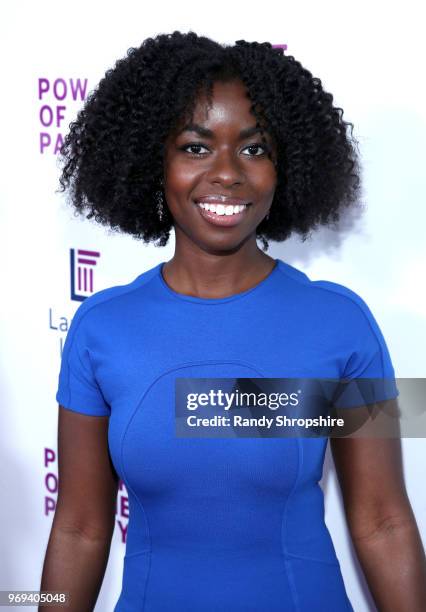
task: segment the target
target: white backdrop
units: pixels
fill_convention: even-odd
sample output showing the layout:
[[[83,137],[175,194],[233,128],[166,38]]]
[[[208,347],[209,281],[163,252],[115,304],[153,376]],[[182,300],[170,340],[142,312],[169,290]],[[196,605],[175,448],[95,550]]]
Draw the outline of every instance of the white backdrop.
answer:
[[[344,108],[344,119],[354,122],[364,168],[364,214],[358,219],[345,217],[338,232],[323,229],[303,245],[296,236],[281,245],[272,243],[268,253],[304,270],[311,278],[340,282],[360,294],[370,307],[385,336],[398,377],[425,377],[426,317],[425,168],[426,114],[420,3],[412,1],[384,5],[358,1],[342,12],[342,2],[327,0],[321,3],[269,2],[248,4],[240,1],[209,7],[198,2],[175,3],[158,0],[152,6],[125,0],[110,6],[100,2],[74,1],[66,6],[53,2],[16,2],[1,10],[2,104],[1,242],[2,279],[1,356],[0,469],[2,489],[1,518],[0,590],[39,590],[42,565],[56,498],[57,406],[55,400],[61,343],[79,302],[70,298],[70,249],[96,251],[93,291],[131,281],[140,273],[173,255],[174,239],[167,248],[155,248],[73,216],[56,191],[59,171],[56,165],[55,146],[82,103],[81,92],[88,93],[117,58],[149,36],[164,32],[193,30],[227,44],[241,38],[287,44],[287,53],[295,56],[333,93],[335,104]],[[341,564],[346,587],[356,612],[374,610],[348,535],[329,449],[322,482],[326,501],[326,520]],[[423,439],[402,440],[406,485],[422,536],[426,540],[426,490],[418,485],[424,482],[425,448]],[[119,497],[116,525],[108,568],[95,611],[111,611],[120,592],[127,506],[124,489]]]

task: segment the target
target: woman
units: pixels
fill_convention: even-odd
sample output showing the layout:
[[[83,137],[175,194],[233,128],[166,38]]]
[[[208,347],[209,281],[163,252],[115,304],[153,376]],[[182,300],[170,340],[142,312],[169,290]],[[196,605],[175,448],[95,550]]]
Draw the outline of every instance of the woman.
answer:
[[[174,257],[141,274],[131,284],[104,289],[83,302],[74,317],[64,348],[57,398],[59,405],[59,497],[43,570],[42,589],[70,591],[71,610],[93,610],[106,567],[114,524],[118,476],[126,483],[130,507],[122,590],[115,612],[158,611],[352,611],[330,535],[326,527],[320,485],[327,438],[186,439],[175,436],[175,383],[177,378],[324,377],[392,377],[394,372],[384,339],[366,303],[348,288],[324,281],[311,281],[303,272],[266,254],[268,239],[283,241],[294,231],[306,236],[316,225],[336,222],[343,207],[355,204],[360,182],[356,152],[341,113],[316,79],[296,61],[269,45],[240,41],[227,48],[194,33],[175,33],[147,40],[108,71],[71,127],[62,151],[65,163],[61,181],[77,211],[138,238],[165,246],[173,226],[176,240]],[[382,612],[425,609],[425,559],[416,524],[405,490],[398,441],[334,438],[332,447],[351,535],[376,604]]]

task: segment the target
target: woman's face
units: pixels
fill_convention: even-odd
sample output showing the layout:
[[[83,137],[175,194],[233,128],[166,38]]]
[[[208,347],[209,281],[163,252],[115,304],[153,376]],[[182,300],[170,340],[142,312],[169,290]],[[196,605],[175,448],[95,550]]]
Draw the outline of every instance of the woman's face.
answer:
[[[166,144],[164,167],[164,189],[167,204],[173,217],[177,244],[179,240],[189,240],[203,250],[217,253],[236,249],[249,239],[256,240],[255,230],[267,214],[272,202],[277,180],[274,162],[270,160],[261,139],[261,133],[255,131],[256,119],[250,111],[251,104],[242,81],[236,80],[226,83],[214,82],[212,105],[209,110],[204,94],[198,98],[191,125],[181,125],[175,134],[171,135]],[[275,160],[276,151],[271,135],[265,131],[264,136]]]

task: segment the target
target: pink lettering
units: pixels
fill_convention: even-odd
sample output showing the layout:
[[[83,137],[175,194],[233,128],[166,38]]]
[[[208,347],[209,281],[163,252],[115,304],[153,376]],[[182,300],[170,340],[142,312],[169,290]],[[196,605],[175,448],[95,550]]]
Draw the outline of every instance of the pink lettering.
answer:
[[[67,95],[67,86],[65,80],[61,78],[59,78],[54,81],[53,90],[54,95],[56,99],[61,100],[65,99]],[[62,89],[62,94],[61,92]]]
[[[49,448],[45,448],[44,451],[44,467],[46,467],[51,463],[55,461],[56,461],[56,454],[54,450]]]
[[[40,153],[44,154],[44,149],[48,148],[50,146],[51,142],[51,138],[49,134],[47,133],[40,133]]]
[[[43,94],[48,92],[50,87],[49,84],[49,80],[45,78],[39,78],[38,81],[38,95],[39,99],[42,99],[43,95]]]
[[[45,484],[48,491],[52,493],[56,493],[58,488],[58,480],[56,475],[52,473],[48,473],[45,478]]]
[[[122,524],[120,520],[118,520],[117,523],[120,530],[121,535],[121,539],[122,543],[125,543],[126,541],[127,531],[128,527],[127,523],[126,525]]]
[[[51,498],[46,496],[45,499],[45,510],[44,512],[47,517],[51,512],[54,512],[56,507],[56,503],[54,499]]]
[[[128,518],[129,514],[128,509],[129,511],[128,497],[122,496],[120,498],[120,513],[122,517]]]
[[[87,79],[88,78],[84,79],[84,87],[82,84],[79,78],[78,78],[75,84],[73,80],[74,79],[70,79],[70,87],[73,101],[77,99],[77,94],[81,95],[80,96],[80,99],[83,100],[86,98],[87,86]]]
[[[56,142],[53,153],[55,154],[59,153],[60,150],[63,144],[63,138],[62,134],[58,134],[57,137]]]
[[[47,105],[45,105],[40,108],[39,118],[40,116],[40,122],[41,122],[43,126],[48,127],[52,125],[53,121],[53,111],[51,107]]]

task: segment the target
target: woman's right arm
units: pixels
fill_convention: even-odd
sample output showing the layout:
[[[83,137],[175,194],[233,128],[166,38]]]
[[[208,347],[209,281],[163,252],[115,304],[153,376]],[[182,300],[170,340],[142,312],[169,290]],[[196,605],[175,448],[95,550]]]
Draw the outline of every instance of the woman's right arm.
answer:
[[[109,456],[108,443],[108,416],[89,416],[59,407],[58,430],[58,473],[59,479],[57,504],[46,552],[41,579],[40,591],[69,591],[69,606],[39,606],[39,612],[93,612],[102,583],[108,560],[115,519],[118,478]]]

